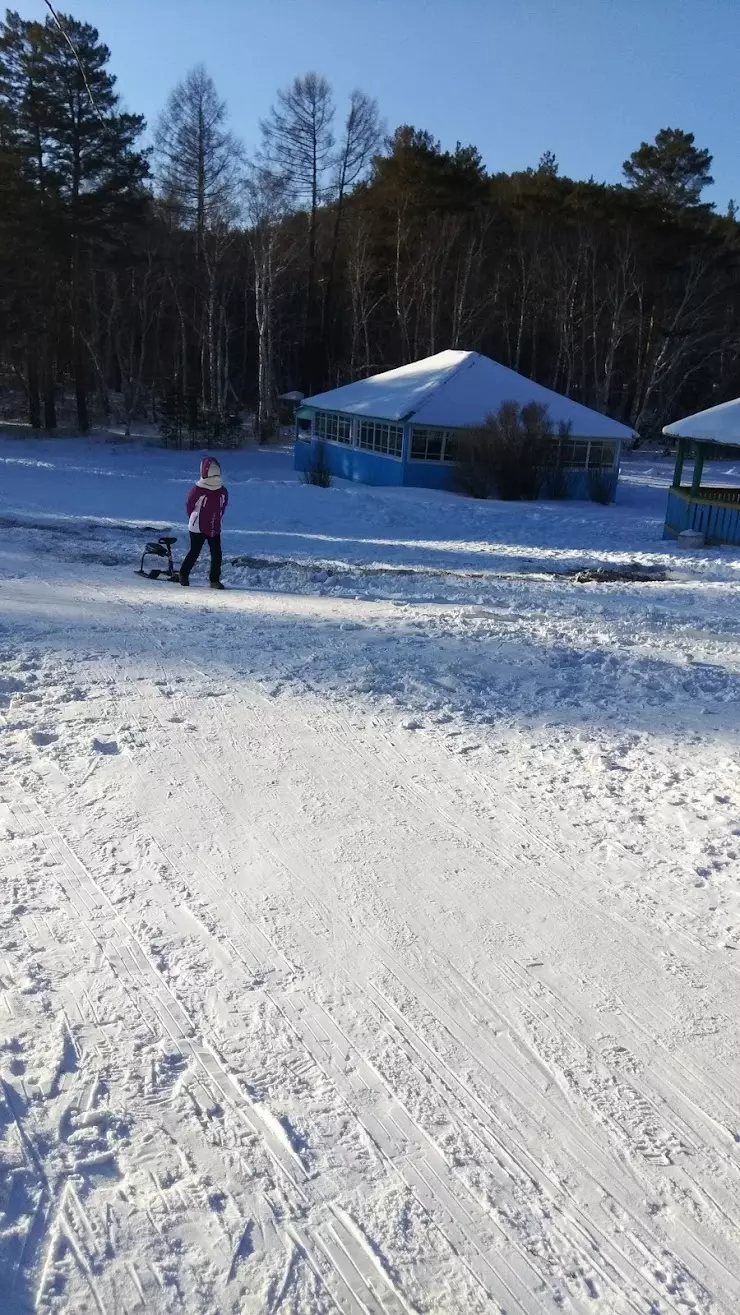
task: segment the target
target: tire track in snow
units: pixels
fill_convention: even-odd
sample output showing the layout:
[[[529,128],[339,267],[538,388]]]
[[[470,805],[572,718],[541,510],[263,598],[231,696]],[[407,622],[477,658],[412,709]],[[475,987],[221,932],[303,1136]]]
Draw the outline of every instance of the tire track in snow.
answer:
[[[211,1104],[216,1093],[228,1101],[244,1116],[245,1100],[231,1077],[219,1066],[218,1060],[189,1035],[189,1023],[174,998],[166,992],[158,994],[157,974],[145,962],[135,937],[124,926],[87,870],[40,805],[21,798],[16,803],[18,813],[25,816],[35,834],[41,828],[52,849],[61,860],[64,874],[55,878],[62,894],[68,898],[82,928],[111,972],[127,993],[129,1006],[140,1016],[156,1041],[161,1033],[158,1024],[181,1054],[190,1056],[200,1067],[206,1088],[211,1092]],[[51,1213],[58,1222],[50,1224],[48,1210],[44,1230],[47,1235],[52,1228],[39,1292],[47,1281],[59,1244],[67,1235],[58,1204]],[[254,1131],[276,1163],[285,1172],[285,1154],[273,1131],[258,1119]],[[100,921],[115,918],[116,926],[105,925],[101,932]],[[295,1165],[291,1163],[293,1189],[301,1190],[295,1179]],[[111,934],[114,930],[119,940],[118,946]]]
[[[262,1113],[257,1122],[250,1115],[258,1108],[249,1098],[245,1101],[241,1090],[217,1058],[211,1046],[194,1036],[192,1024],[173,992],[154,967],[137,937],[126,925],[89,870],[38,801],[33,805],[21,799],[16,806],[32,820],[35,811],[66,871],[60,882],[82,923],[94,941],[103,959],[127,991],[130,1005],[146,1020],[155,1039],[159,1022],[176,1048],[201,1066],[209,1088],[244,1113],[246,1103],[250,1128],[266,1145],[267,1150],[304,1203],[300,1214],[309,1219],[318,1202],[312,1201],[306,1173],[277,1120]],[[370,1306],[357,1288],[364,1262],[358,1255],[359,1270],[353,1279],[343,1264],[335,1264],[328,1274],[325,1260],[331,1261],[333,1246],[322,1241],[325,1226],[303,1225],[301,1248],[312,1268],[331,1286],[338,1286],[338,1309],[362,1310],[397,1311],[399,1303],[391,1291],[391,1304],[386,1307],[384,1296],[374,1296]],[[357,1244],[351,1236],[336,1243],[342,1256],[352,1256]],[[53,1259],[58,1241],[55,1233],[48,1254]],[[331,1226],[334,1236],[341,1225],[335,1220]],[[47,1283],[48,1260],[41,1282]],[[286,1146],[292,1161],[285,1164]],[[100,921],[105,920],[105,933],[99,930]]]
[[[735,1168],[735,1166],[732,1167]]]
[[[345,922],[344,927],[344,933],[347,939],[347,943],[351,944],[353,939],[356,940],[357,936],[357,929],[349,924]],[[296,865],[296,856],[293,850],[288,845],[287,854],[289,862]],[[235,805],[232,800],[223,806],[233,814],[235,811]],[[331,921],[335,921],[339,916],[339,911],[333,908],[330,913]],[[302,869],[298,866],[294,866],[291,870],[298,872],[303,876]],[[314,896],[318,900],[319,884],[317,880]],[[231,764],[232,768],[238,763],[238,759],[234,758]],[[274,842],[274,837],[270,837],[268,842],[272,845]]]
[[[528,1307],[528,1299],[526,1294],[530,1291],[529,1283],[540,1281],[530,1274],[528,1274],[529,1281],[526,1286],[520,1287],[521,1301],[527,1304],[520,1304],[519,1308],[523,1311]],[[511,1290],[508,1288],[504,1288],[501,1293],[502,1297],[506,1302],[511,1298]],[[487,1288],[490,1289],[491,1280],[489,1275]],[[165,726],[165,728],[171,732],[171,728]],[[415,1128],[415,1132],[417,1136],[419,1130]]]
[[[510,795],[505,798],[505,807],[497,800],[501,817],[505,818],[506,826],[495,824],[489,818],[489,827],[494,824],[497,838],[495,847],[480,829],[480,818],[474,805],[474,823],[460,821],[469,802],[463,790],[440,804],[440,796],[448,793],[440,782],[436,780],[434,788],[423,786],[416,775],[407,784],[431,814],[443,817],[449,827],[471,841],[494,862],[507,861],[510,871],[517,870],[518,879],[531,880],[527,865],[531,860],[532,839],[540,845],[541,855],[549,854],[562,878],[558,887],[535,877],[541,892],[559,901],[566,900],[576,906],[586,902],[590,913],[602,923],[613,920],[636,941],[645,961],[648,955],[652,961],[653,945],[634,923],[608,908],[590,894],[583,879],[591,869],[586,854],[579,856],[582,865],[579,875],[580,886],[576,895],[569,893],[575,873],[573,866],[568,864],[563,851],[538,830],[536,816],[530,813],[525,821]],[[710,1093],[700,1072],[668,1051],[654,1035],[645,1033],[651,1047],[658,1044],[665,1053],[667,1063],[686,1073],[694,1088],[705,1089],[708,1097],[722,1100],[730,1126],[740,1126],[740,1108],[732,1099],[736,1085],[732,1074],[714,1066],[714,1085]],[[380,790],[394,771],[394,759],[400,756],[407,767],[410,759],[385,735],[389,770],[371,763],[368,770],[375,773],[376,788]],[[340,733],[347,750],[360,765],[360,755],[345,724]],[[520,843],[527,845],[526,864],[522,865],[521,854],[513,849],[506,835],[508,829],[513,830]],[[690,957],[697,968],[706,970],[705,948],[686,936],[692,947],[700,950],[700,955]],[[650,1000],[651,1016],[661,1015],[667,1022],[670,1017],[657,1000]],[[644,874],[631,855],[626,854],[626,860],[636,878],[643,882]],[[726,1139],[733,1135],[704,1112],[705,1118],[714,1129],[720,1127]],[[725,958],[721,965],[724,971],[737,972],[736,966]],[[632,1013],[629,1020],[642,1032],[645,1028]],[[717,1078],[724,1077],[724,1092],[717,1091]],[[526,980],[518,973],[517,981],[520,986]],[[617,1003],[621,1011],[626,1008],[621,998]],[[600,870],[593,868],[593,875],[598,879]],[[476,779],[481,773],[471,773]]]
[[[218,791],[220,792],[215,792],[217,797],[223,802],[222,797],[222,791]]]

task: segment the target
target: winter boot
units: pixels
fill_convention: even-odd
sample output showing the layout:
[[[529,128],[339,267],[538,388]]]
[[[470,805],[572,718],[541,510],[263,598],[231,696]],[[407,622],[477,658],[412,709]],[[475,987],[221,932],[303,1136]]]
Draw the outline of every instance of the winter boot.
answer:
[[[209,586],[213,589],[222,590],[226,589],[223,583],[219,581],[211,581]]]

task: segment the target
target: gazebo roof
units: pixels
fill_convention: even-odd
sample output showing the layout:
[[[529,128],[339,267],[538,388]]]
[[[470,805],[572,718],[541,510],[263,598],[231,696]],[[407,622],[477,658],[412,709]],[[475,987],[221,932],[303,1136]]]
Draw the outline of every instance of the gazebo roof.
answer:
[[[701,411],[664,427],[663,432],[667,436],[732,447],[740,447],[740,398]]]
[[[628,439],[634,437],[634,431],[602,414],[551,390],[477,352],[448,350],[408,365],[305,399],[304,406],[383,420],[444,427],[460,427],[480,424],[505,401],[513,401],[523,406],[531,402],[547,405],[552,423],[568,422],[574,437]]]

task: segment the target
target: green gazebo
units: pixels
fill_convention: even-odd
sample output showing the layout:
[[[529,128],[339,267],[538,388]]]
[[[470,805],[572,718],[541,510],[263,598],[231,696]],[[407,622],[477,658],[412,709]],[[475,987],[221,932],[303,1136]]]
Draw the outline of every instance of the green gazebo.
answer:
[[[669,491],[663,538],[676,538],[685,531],[690,530],[702,535],[708,544],[727,544],[740,546],[740,486],[701,486],[705,460],[717,454],[717,448],[736,448],[740,457],[740,398],[695,414],[665,427],[662,433],[677,440],[677,456],[672,486]],[[683,467],[692,447],[695,455],[691,485],[682,484]]]

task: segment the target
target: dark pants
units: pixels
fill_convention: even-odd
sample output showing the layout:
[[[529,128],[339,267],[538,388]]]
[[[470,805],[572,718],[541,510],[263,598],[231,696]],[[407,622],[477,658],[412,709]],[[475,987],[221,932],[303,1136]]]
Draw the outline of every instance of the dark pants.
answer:
[[[222,559],[221,539],[220,535],[211,537],[198,533],[190,532],[190,549],[182,563],[179,572],[179,578],[187,580],[193,567],[197,561],[207,537],[210,553],[210,582],[215,584],[220,582]]]

